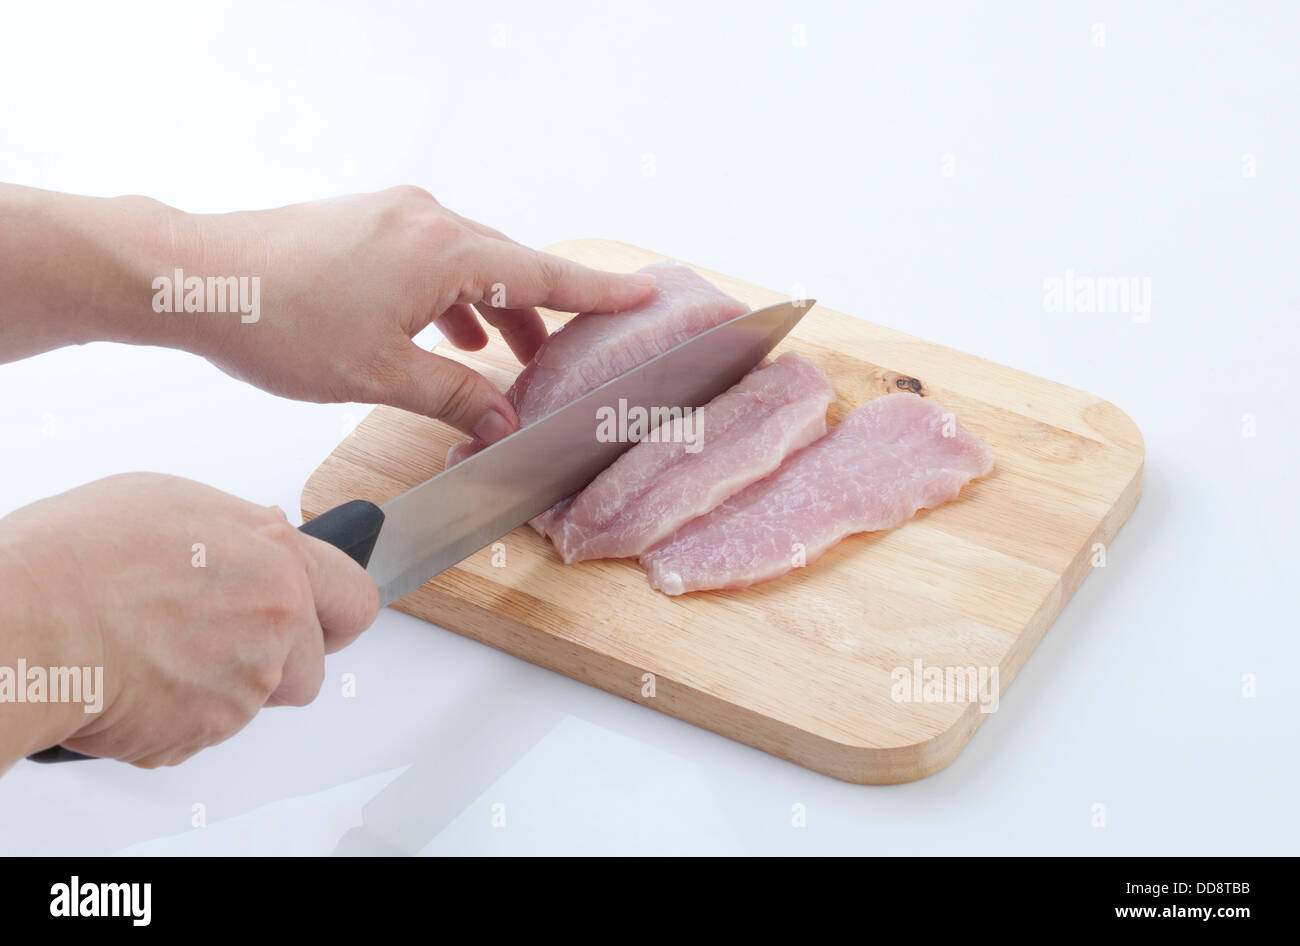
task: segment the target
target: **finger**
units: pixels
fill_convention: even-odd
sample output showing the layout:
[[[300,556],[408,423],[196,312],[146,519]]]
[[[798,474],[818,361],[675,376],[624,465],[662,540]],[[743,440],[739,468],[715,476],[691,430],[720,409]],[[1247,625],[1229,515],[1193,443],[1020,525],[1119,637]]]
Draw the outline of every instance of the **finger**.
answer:
[[[446,460],[446,468],[452,467],[488,446],[479,439],[475,438],[471,440],[461,441],[452,445],[448,452]]]
[[[444,421],[465,433],[476,436],[487,444],[494,443],[519,428],[518,416],[510,402],[486,379],[462,364],[424,350],[412,342],[398,357],[392,379],[380,393],[382,402]]]
[[[475,307],[482,318],[499,331],[521,364],[528,364],[549,336],[545,324],[536,309],[495,308],[485,302],[481,302]]]
[[[345,553],[330,544],[299,532],[301,547],[305,557],[308,578],[315,605],[315,613],[321,632],[318,638],[322,646],[318,652],[313,649],[306,650],[301,655],[291,652],[290,661],[299,656],[323,666],[323,653],[333,653],[350,643],[375,621],[379,607],[378,590],[374,580],[360,565]]]
[[[126,760],[122,760],[135,767],[146,769],[152,769],[179,765],[203,749],[203,745],[190,744]]]
[[[433,321],[454,346],[462,350],[475,351],[482,349],[488,343],[488,336],[480,323],[473,307],[459,303],[451,306]]]
[[[325,636],[323,626],[315,614],[311,614],[295,630],[281,670],[279,683],[266,699],[264,706],[304,706],[310,704],[317,696],[324,679]],[[310,602],[305,609],[310,611]]]
[[[484,300],[501,301],[509,308],[545,307],[567,312],[615,312],[635,306],[653,294],[654,277],[645,273],[622,274],[597,271],[550,254],[540,253],[515,244],[482,239],[476,252],[467,254],[470,283],[476,298],[459,300],[477,303]]]

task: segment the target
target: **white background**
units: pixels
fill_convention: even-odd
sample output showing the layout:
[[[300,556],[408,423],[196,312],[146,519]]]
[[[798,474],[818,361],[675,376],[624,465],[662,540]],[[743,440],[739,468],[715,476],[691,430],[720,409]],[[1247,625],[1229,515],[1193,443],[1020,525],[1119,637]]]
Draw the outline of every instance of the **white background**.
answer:
[[[843,784],[586,687],[390,610],[352,649],[330,658],[327,687],[310,709],[267,711],[238,737],[176,769],[148,772],[106,762],[44,768],[21,762],[0,780],[0,852],[106,853],[169,835],[165,850],[330,851],[361,805],[406,765],[405,795],[381,797],[366,814],[399,849],[435,852],[1297,853],[1295,528],[1298,199],[1296,8],[1286,3],[1013,4],[654,3],[235,4],[5,4],[0,12],[0,180],[87,194],[145,193],[194,212],[263,207],[406,182],[426,186],[447,205],[535,245],[588,235],[622,239],[783,291],[801,285],[829,306],[1095,393],[1127,410],[1147,438],[1145,493],[1134,515],[964,753],[938,776],[888,789]],[[295,512],[303,482],[367,408],[294,404],[239,385],[197,358],[174,352],[94,344],[0,367],[0,512],[118,470],[166,470]],[[1043,282],[1066,273],[1150,278],[1152,315],[1046,313]],[[483,711],[510,695],[526,704],[493,721]],[[542,718],[560,723],[526,739],[515,724]],[[342,699],[336,681],[355,672],[359,696]],[[190,829],[193,804],[206,805],[208,829]],[[507,829],[491,828],[491,805],[506,804]],[[794,804],[806,805],[807,828],[790,826]],[[1093,827],[1094,804],[1105,804],[1106,827]]]

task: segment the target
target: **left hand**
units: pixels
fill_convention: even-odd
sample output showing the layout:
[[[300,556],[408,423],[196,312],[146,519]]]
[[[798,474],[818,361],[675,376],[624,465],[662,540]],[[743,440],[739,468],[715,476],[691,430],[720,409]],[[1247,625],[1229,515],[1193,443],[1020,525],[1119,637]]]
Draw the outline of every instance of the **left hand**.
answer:
[[[189,345],[228,373],[279,395],[317,402],[354,401],[389,404],[440,419],[490,444],[516,430],[520,422],[512,406],[491,383],[465,366],[415,346],[411,337],[434,320],[456,347],[476,351],[488,342],[479,318],[500,330],[521,364],[531,359],[548,334],[534,305],[565,311],[617,311],[636,305],[654,290],[652,276],[600,272],[520,245],[496,231],[455,214],[419,188],[401,187],[373,194],[357,195],[258,212],[200,217],[187,216],[172,230],[201,257],[197,270],[211,275],[261,275],[260,313],[257,322],[242,322],[238,313],[175,315],[204,321]]]

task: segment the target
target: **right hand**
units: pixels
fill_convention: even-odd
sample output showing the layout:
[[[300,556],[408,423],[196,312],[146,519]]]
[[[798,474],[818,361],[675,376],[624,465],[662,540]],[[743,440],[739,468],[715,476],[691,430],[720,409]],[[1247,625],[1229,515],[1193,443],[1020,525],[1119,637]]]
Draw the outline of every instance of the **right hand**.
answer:
[[[85,754],[118,759],[146,768],[177,763],[241,730],[264,705],[304,705],[315,699],[324,678],[324,654],[343,648],[375,620],[378,607],[377,587],[367,573],[344,553],[295,529],[279,509],[246,502],[204,485],[171,476],[138,473],[110,477],[30,505],[0,520],[0,548],[22,563],[18,592],[42,630],[37,652],[57,665],[81,665],[86,654],[98,654],[103,667],[104,707],[95,715],[63,713],[63,730],[44,730],[56,743]]]

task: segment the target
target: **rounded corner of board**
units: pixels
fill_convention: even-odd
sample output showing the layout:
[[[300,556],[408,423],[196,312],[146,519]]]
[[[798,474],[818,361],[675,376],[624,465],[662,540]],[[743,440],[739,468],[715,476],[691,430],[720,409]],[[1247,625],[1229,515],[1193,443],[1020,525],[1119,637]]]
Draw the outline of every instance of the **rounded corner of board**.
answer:
[[[1092,416],[1087,419],[1093,426],[1101,428],[1111,441],[1122,446],[1135,458],[1139,471],[1145,462],[1145,439],[1139,426],[1128,413],[1111,401],[1099,398],[1089,411]],[[1097,413],[1102,413],[1106,416],[1103,422],[1098,422]]]
[[[861,785],[891,785],[916,781],[938,773],[953,763],[964,749],[980,720],[967,718],[967,714],[961,714],[945,729],[923,740],[903,745],[876,747],[835,743],[831,751],[832,760],[827,764],[809,766],[841,780]]]

